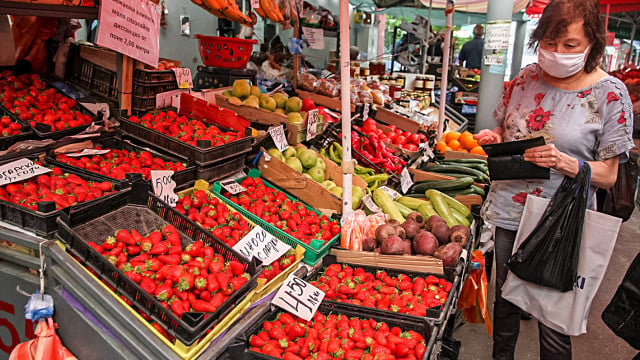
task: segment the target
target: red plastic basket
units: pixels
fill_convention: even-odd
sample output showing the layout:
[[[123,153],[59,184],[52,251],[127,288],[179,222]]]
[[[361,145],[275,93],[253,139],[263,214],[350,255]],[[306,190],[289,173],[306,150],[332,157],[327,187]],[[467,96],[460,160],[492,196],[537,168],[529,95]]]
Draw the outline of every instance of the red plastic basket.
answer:
[[[253,39],[241,39],[225,37],[218,37],[196,34],[195,37],[199,42],[199,51],[204,65],[222,68],[244,68],[249,60],[252,53],[252,49],[254,44],[259,42]]]

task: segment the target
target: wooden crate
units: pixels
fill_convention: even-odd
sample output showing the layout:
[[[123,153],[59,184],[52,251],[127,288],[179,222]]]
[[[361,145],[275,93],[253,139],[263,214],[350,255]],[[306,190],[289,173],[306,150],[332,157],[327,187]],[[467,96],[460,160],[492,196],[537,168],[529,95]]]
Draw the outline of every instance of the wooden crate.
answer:
[[[338,262],[351,263],[368,266],[378,267],[401,270],[410,271],[431,273],[440,275],[444,274],[442,261],[431,256],[411,255],[383,255],[377,252],[357,251],[333,248],[329,254],[336,256]]]
[[[339,97],[334,98],[303,90],[296,90],[300,98],[305,99],[307,98],[313,100],[316,105],[321,106],[327,107],[327,108],[339,111],[342,109],[341,98]],[[351,112],[355,111],[355,105],[351,103]]]

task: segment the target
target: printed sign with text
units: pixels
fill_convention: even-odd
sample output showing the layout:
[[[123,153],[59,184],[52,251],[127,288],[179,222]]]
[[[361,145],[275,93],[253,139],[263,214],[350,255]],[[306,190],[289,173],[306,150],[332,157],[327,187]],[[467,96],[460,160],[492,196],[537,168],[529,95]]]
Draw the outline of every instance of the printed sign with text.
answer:
[[[176,80],[177,84],[180,89],[187,89],[193,88],[193,81],[191,73],[190,68],[173,68],[174,74],[175,72]]]
[[[312,319],[324,297],[326,294],[314,286],[299,278],[292,273],[285,281],[276,294],[271,303],[299,317],[308,321]]]
[[[413,182],[411,178],[411,176],[407,168],[406,167],[402,169],[401,176],[401,188],[402,192],[406,194],[413,184]]]
[[[238,194],[238,193],[246,191],[246,189],[234,180],[232,179],[227,179],[229,180],[224,180],[220,182],[221,186],[232,194]]]
[[[0,166],[0,185],[3,185],[27,179],[45,173],[51,172],[51,169],[43,167],[34,163],[33,161],[26,159],[19,159],[19,160]]]
[[[304,35],[311,49],[322,50],[325,46],[324,41],[325,43],[324,36],[324,30],[321,28],[312,28],[303,26],[302,29]]]

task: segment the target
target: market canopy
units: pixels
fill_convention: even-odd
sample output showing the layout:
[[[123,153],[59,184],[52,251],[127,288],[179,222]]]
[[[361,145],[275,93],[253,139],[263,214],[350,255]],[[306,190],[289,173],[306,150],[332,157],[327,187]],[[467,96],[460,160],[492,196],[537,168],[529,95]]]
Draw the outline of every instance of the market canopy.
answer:
[[[636,0],[600,0],[600,8],[602,13],[634,12],[640,11],[640,1]],[[548,4],[549,0],[533,0],[530,6],[528,6],[526,11],[528,15],[541,14],[544,9],[544,7]]]

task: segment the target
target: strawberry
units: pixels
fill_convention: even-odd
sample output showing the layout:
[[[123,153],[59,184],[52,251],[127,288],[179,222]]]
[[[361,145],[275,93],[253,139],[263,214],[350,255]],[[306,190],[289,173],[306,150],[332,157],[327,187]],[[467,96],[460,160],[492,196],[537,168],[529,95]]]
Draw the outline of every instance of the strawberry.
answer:
[[[157,256],[157,259],[163,263],[169,265],[179,265],[181,262],[181,256],[177,254],[173,254],[169,255],[161,255]]]
[[[116,244],[116,238],[110,236],[104,241],[102,245],[105,250],[110,250],[114,248]]]
[[[245,266],[240,263],[240,262],[233,260],[231,260],[228,264],[228,268],[230,269],[232,274],[236,276],[239,276],[245,273]]]
[[[155,282],[151,279],[147,277],[143,277],[140,283],[140,287],[145,291],[148,293],[153,295],[155,292],[156,286]]]
[[[116,241],[121,242],[127,245],[135,245],[135,241],[129,232],[130,231],[128,231],[124,229],[120,229],[116,234]]]
[[[165,254],[168,252],[169,248],[166,244],[162,242],[157,242],[159,243],[154,244],[150,250],[149,249],[149,254],[154,255],[160,255]]]
[[[160,301],[166,301],[172,297],[173,295],[173,284],[170,279],[165,281],[165,282],[157,286],[154,292],[155,297]]]

